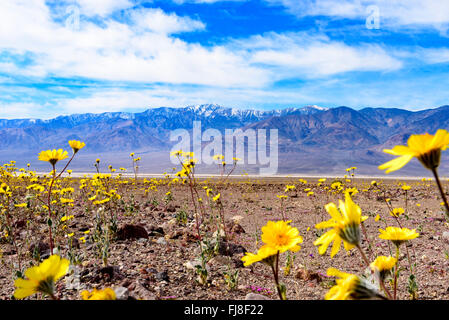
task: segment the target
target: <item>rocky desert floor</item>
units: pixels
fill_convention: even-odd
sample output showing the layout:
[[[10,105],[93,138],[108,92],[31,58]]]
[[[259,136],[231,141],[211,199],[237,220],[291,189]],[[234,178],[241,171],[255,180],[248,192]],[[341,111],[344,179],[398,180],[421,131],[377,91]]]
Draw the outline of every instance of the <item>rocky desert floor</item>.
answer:
[[[314,228],[315,224],[330,218],[323,205],[344,198],[343,193],[332,190],[331,185],[336,179],[330,178],[320,184],[316,179],[311,179],[305,184],[294,178],[270,179],[243,179],[230,179],[220,186],[213,180],[200,179],[199,190],[204,193],[202,186],[209,186],[220,192],[226,224],[227,240],[221,238],[214,228],[216,210],[203,217],[201,230],[204,247],[210,248],[206,259],[207,280],[202,284],[196,269],[201,263],[201,254],[190,190],[187,184],[159,185],[156,190],[146,194],[138,188],[133,192],[122,190],[122,205],[115,208],[118,219],[118,231],[109,244],[109,257],[106,266],[98,256],[97,244],[93,238],[95,224],[94,209],[83,200],[76,201],[70,212],[74,217],[66,226],[74,235],[71,250],[67,245],[67,237],[56,238],[61,256],[67,257],[70,251],[75,262],[71,264],[70,273],[57,283],[58,296],[62,299],[80,299],[80,291],[112,287],[121,299],[165,300],[169,299],[212,300],[240,300],[252,298],[250,293],[259,294],[269,299],[278,299],[271,271],[266,265],[259,263],[244,268],[241,259],[246,252],[256,252],[261,245],[261,229],[269,220],[276,221],[282,218],[282,210],[303,238],[300,250],[292,255],[293,264],[288,273],[285,269],[286,253],[281,256],[281,282],[286,285],[288,300],[321,300],[335,283],[333,278],[326,276],[326,269],[333,267],[345,272],[369,276],[369,272],[356,249],[347,252],[342,248],[334,258],[330,258],[330,248],[322,257],[313,243],[323,231]],[[401,247],[398,299],[411,299],[407,289],[411,263],[416,278],[418,299],[429,300],[449,299],[449,229],[435,184],[431,181],[385,180],[379,183],[382,191],[375,191],[370,179],[355,179],[345,183],[347,188],[355,187],[359,191],[352,198],[362,208],[362,214],[369,217],[363,224],[362,246],[371,262],[376,255],[394,255],[394,248],[386,241],[378,238],[380,227],[397,226],[397,222],[390,214],[384,199],[389,198],[393,207],[405,207],[406,213],[399,218],[402,226],[416,230],[421,235]],[[17,217],[14,226],[17,247],[5,240],[1,241],[0,299],[12,299],[20,251],[22,269],[36,263],[36,253],[42,259],[50,254],[46,234],[47,227],[45,215],[31,214],[27,223]],[[406,199],[404,190],[400,186],[405,183],[411,186]],[[284,193],[285,185],[296,185],[295,190]],[[288,194],[281,207],[281,201],[276,195]],[[171,201],[164,201],[167,191],[171,191]],[[204,194],[205,208],[210,208],[209,203]],[[43,298],[37,294],[29,299]]]

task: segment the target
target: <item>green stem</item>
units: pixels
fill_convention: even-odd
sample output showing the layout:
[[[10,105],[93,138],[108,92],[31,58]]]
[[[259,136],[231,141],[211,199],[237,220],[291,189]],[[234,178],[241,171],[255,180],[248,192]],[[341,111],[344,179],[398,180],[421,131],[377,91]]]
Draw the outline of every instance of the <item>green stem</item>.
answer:
[[[370,264],[365,254],[360,246],[361,245],[356,245],[356,246],[359,251],[361,255],[363,260],[367,266],[369,268],[370,268]],[[372,269],[371,272],[373,272]]]
[[[274,279],[278,293],[280,300],[284,300],[284,298],[282,294],[279,282],[279,272],[278,274],[279,268],[279,252],[278,252],[275,259],[276,261],[274,265],[274,263],[271,265],[274,277]]]
[[[67,163],[65,167],[63,169],[58,175],[55,179],[58,179],[66,169],[69,165],[73,159],[75,155],[75,153],[74,153],[71,158]],[[53,170],[55,170],[55,168],[53,165]]]
[[[398,273],[399,255],[399,245],[396,245],[396,262],[394,274],[394,300],[397,300],[397,279]]]
[[[448,220],[449,220],[449,204],[444,191],[438,175],[437,168],[433,168],[432,171],[434,175],[435,179],[441,195],[446,209],[446,213],[445,213]]]
[[[362,221],[361,223],[362,230],[364,234],[364,236],[365,238],[368,243],[368,248],[372,257],[374,257],[376,256],[373,250],[373,247],[369,238],[367,234],[366,228],[365,227]]]
[[[49,214],[49,219],[51,219],[52,212],[51,211],[51,193],[54,182],[56,178],[56,171],[55,166],[56,165],[52,164],[53,170],[53,177],[49,187],[47,201],[48,210]],[[50,255],[53,255],[53,244],[52,229],[52,225],[51,225],[47,222],[49,229],[49,239],[50,251]]]
[[[390,300],[392,300],[393,299],[390,292],[389,291],[385,286],[384,282],[382,281],[384,280],[378,280],[380,281],[380,285],[383,290]]]

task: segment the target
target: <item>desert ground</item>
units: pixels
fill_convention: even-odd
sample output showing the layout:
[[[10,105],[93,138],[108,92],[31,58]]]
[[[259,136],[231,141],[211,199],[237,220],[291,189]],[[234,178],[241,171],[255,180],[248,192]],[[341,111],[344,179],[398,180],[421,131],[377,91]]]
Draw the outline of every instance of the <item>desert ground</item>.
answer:
[[[415,299],[449,299],[449,228],[434,182],[428,179],[401,180],[393,179],[376,180],[377,186],[373,185],[372,179],[344,178],[301,179],[296,177],[283,178],[230,177],[225,181],[216,178],[198,179],[197,185],[206,212],[195,215],[189,184],[169,178],[134,179],[130,177],[110,180],[122,199],[94,206],[79,189],[83,179],[66,177],[60,181],[61,188],[71,186],[75,189],[73,207],[59,207],[57,215],[70,217],[54,235],[56,253],[71,259],[70,272],[55,285],[59,299],[80,299],[80,291],[110,287],[123,294],[122,299],[189,299],[214,300],[243,299],[250,293],[260,294],[270,299],[278,299],[271,271],[265,264],[257,263],[244,267],[241,259],[246,252],[256,252],[261,246],[261,228],[269,221],[291,220],[290,226],[297,228],[303,239],[300,250],[290,255],[290,266],[286,267],[286,253],[280,256],[280,280],[287,287],[287,298],[291,300],[323,299],[326,293],[335,283],[334,278],[326,275],[326,269],[333,267],[345,272],[369,277],[370,272],[356,249],[346,251],[342,248],[334,258],[329,257],[330,248],[321,256],[313,242],[325,231],[316,229],[315,225],[330,218],[324,207],[328,203],[344,199],[343,191],[335,190],[335,182],[340,182],[344,189],[357,188],[352,198],[368,219],[362,223],[364,228],[361,245],[370,261],[379,255],[394,255],[394,247],[387,241],[379,238],[379,228],[397,226],[398,222],[389,212],[386,200],[395,208],[405,208],[405,213],[398,218],[401,226],[416,230],[420,236],[403,245],[399,260],[398,299],[411,299],[408,286],[411,265],[416,279]],[[20,207],[12,218],[9,237],[3,237],[1,242],[0,299],[13,299],[14,283],[17,273],[49,256],[47,217],[45,211]],[[117,216],[114,236],[108,238],[107,247],[97,233],[99,212]],[[226,228],[216,229],[222,224],[216,204],[212,198],[207,198],[205,186],[220,194]],[[200,223],[201,249],[197,230],[197,217]],[[208,274],[202,281],[200,274],[201,266]],[[295,189],[285,192],[286,185],[294,185]],[[107,250],[107,262],[99,252]],[[402,185],[410,186],[406,197]],[[39,293],[28,299],[43,298]],[[283,200],[277,195],[288,195]]]

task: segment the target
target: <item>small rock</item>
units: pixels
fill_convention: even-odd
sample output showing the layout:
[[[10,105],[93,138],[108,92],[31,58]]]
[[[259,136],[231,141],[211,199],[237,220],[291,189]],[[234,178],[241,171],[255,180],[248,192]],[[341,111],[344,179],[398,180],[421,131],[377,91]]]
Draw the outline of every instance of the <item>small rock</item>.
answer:
[[[193,234],[190,232],[185,232],[182,237],[182,239],[183,241],[188,243],[189,242],[196,242],[198,240],[198,236],[194,234]]]
[[[38,253],[40,257],[44,259],[49,257],[50,255],[50,248],[48,243],[43,241],[39,241],[39,242],[32,244],[29,249],[31,253],[32,257],[33,256],[37,253]]]
[[[245,297],[245,300],[271,300],[271,299],[263,295],[259,294],[252,293],[248,293]]]
[[[169,279],[168,272],[166,271],[161,271],[163,272],[158,272],[155,277],[156,277],[157,280],[162,281],[169,281]]]
[[[183,264],[188,270],[196,270],[197,266],[202,266],[202,263],[200,259],[196,259],[198,260],[189,261]],[[208,273],[210,273],[210,267],[207,263],[205,266]]]
[[[189,261],[183,264],[187,269],[191,270],[195,270],[196,268],[196,266],[201,266],[201,261],[197,260],[193,260],[195,261]]]
[[[175,230],[177,231],[170,232],[167,236],[167,238],[172,239],[177,239],[183,235],[183,232],[180,230]]]
[[[238,234],[245,233],[245,231],[241,225],[239,224],[235,224],[231,227],[230,231],[233,233]]]
[[[150,291],[139,281],[138,280],[135,284],[134,295],[138,298],[142,299],[143,300],[156,300],[156,296]]]
[[[449,231],[444,231],[442,234],[442,238],[447,241],[449,241]]]
[[[19,220],[14,223],[14,227],[20,229],[20,228],[24,228],[25,227],[27,223],[26,224],[26,220],[22,219],[23,220]]]
[[[89,230],[89,227],[85,225],[81,226],[77,229],[81,232],[84,232]]]
[[[120,280],[124,278],[120,271],[118,266],[106,266],[108,267],[103,267],[99,269],[98,270],[98,276],[108,281],[112,281],[112,279],[115,279]]]
[[[74,237],[70,238],[71,240],[71,247],[76,249],[80,249],[80,244],[78,239]]]
[[[176,218],[172,218],[172,219],[168,221],[163,224],[162,223],[162,228],[165,229],[170,228],[172,226],[177,224],[177,220]]]
[[[128,290],[130,291],[134,291],[136,287],[136,283],[131,283],[131,284],[127,286]]]
[[[224,256],[218,255],[209,260],[208,263],[210,265],[226,266],[231,264],[232,260],[230,257],[226,256]]]
[[[116,297],[117,300],[127,300],[129,296],[129,292],[127,288],[123,287],[118,287],[114,289],[114,290]]]
[[[239,224],[240,222],[244,217],[239,215],[238,215],[231,217],[231,219],[234,223]]]
[[[219,245],[219,254],[227,256],[233,256],[234,254],[243,253],[247,252],[247,251],[243,246],[232,243],[221,241]]]
[[[217,279],[213,279],[215,280],[212,280],[211,284],[214,286],[218,287],[219,285],[220,287],[220,281],[217,280]]]
[[[71,265],[69,266],[68,275],[64,278],[65,284],[65,288],[69,290],[80,290],[81,288],[81,270],[79,266],[75,266]]]
[[[156,243],[163,245],[166,245],[167,243],[167,242],[164,237],[161,237],[157,239]]]
[[[165,209],[166,212],[176,212],[176,206],[172,205],[168,205]]]
[[[147,269],[148,272],[154,274],[158,273],[156,272],[158,271],[154,268],[151,267]]]
[[[148,234],[144,227],[137,225],[126,224],[117,231],[117,239],[119,240],[134,239],[144,238],[148,238]]]
[[[308,270],[307,269],[299,268],[296,273],[295,278],[300,279],[307,281],[311,281],[315,280],[318,283],[322,281],[322,279],[319,273]]]
[[[150,237],[151,236],[157,236],[164,235],[165,233],[163,227],[159,226],[150,226],[148,229]]]
[[[242,259],[241,261],[241,257],[233,257],[232,260],[234,264],[234,267],[237,268],[244,268],[244,265]]]
[[[126,279],[122,282],[121,286],[124,287],[129,287],[131,285],[132,281],[130,279]]]
[[[140,271],[141,274],[148,274],[148,271],[144,268],[143,267]]]
[[[219,231],[219,235],[222,239],[223,238],[226,236],[224,231],[221,227]],[[218,234],[218,230],[216,231],[212,234],[212,238],[215,239],[217,238]]]

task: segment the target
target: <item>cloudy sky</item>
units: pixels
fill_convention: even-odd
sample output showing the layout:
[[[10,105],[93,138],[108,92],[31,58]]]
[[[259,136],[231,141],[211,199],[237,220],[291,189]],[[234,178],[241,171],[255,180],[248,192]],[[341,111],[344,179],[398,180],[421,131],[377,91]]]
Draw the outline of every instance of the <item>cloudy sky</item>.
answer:
[[[64,114],[113,111],[140,111],[159,106],[177,107],[205,103],[215,103],[230,107],[268,109],[317,105],[329,107],[344,105],[357,109],[365,107],[396,107],[416,110],[449,104],[449,1],[433,0],[339,0],[152,0],[0,0],[0,118],[50,118]]]

